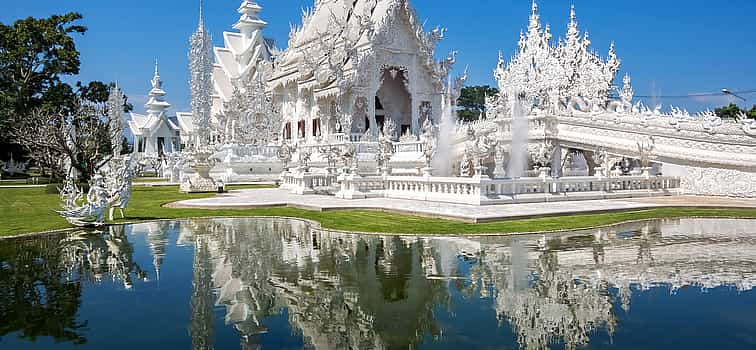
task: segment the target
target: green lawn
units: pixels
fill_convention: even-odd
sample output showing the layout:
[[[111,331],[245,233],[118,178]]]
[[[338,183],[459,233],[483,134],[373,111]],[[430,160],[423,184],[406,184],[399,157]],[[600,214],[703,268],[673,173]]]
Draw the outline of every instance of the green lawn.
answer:
[[[320,212],[286,207],[238,210],[169,209],[161,205],[179,200],[210,197],[215,194],[180,194],[175,186],[157,187],[135,187],[126,219],[115,221],[120,222],[178,218],[223,216],[232,217],[255,216],[282,216],[308,219],[320,222],[326,228],[354,231],[417,234],[422,233],[449,234],[504,233],[546,231],[585,228],[611,224],[631,220],[677,217],[723,217],[756,218],[756,209],[660,209],[598,214],[516,220],[477,224],[388,213],[377,211],[353,210]],[[67,228],[68,224],[52,211],[59,208],[59,200],[57,195],[45,193],[45,188],[1,188],[0,193],[0,235],[11,235]],[[230,189],[268,187],[270,186],[246,186],[230,187]]]
[[[169,180],[165,178],[151,177],[138,177],[133,180],[134,183],[141,183],[160,182],[166,182]]]

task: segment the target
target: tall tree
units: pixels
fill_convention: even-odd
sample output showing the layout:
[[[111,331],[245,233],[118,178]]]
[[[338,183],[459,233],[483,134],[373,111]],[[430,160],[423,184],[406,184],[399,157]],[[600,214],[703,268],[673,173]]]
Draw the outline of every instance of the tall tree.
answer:
[[[95,81],[85,84],[77,83],[77,90],[73,92],[68,85],[62,84],[48,92],[60,95],[61,104],[55,109],[51,106],[44,106],[37,108],[26,118],[14,122],[10,129],[13,140],[23,146],[30,156],[40,166],[61,177],[65,176],[70,167],[77,170],[86,180],[98,171],[98,164],[110,154],[112,149],[107,104],[109,94],[114,85]],[[131,106],[127,104],[124,108],[127,112]]]
[[[9,129],[14,123],[31,115],[34,110],[45,106],[58,108],[64,105],[71,107],[72,89],[60,80],[62,76],[79,74],[80,58],[73,38],[73,34],[84,34],[87,28],[73,23],[83,18],[79,13],[69,13],[64,15],[55,15],[48,18],[28,18],[19,20],[10,25],[0,24],[0,150],[9,148]]]
[[[493,96],[499,92],[498,89],[491,87],[487,84],[482,86],[474,86],[464,87],[457,102],[457,106],[461,108],[457,112],[459,119],[468,121],[475,120],[482,116],[485,116],[485,100],[486,96]]]

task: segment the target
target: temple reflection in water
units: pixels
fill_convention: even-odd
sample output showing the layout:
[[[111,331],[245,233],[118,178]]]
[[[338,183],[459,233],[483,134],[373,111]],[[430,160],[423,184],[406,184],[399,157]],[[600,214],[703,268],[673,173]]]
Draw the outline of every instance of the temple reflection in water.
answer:
[[[213,349],[223,327],[232,327],[243,349],[262,349],[264,337],[280,324],[272,324],[274,317],[284,317],[293,337],[300,338],[304,347],[318,349],[418,348],[428,344],[443,343],[450,333],[438,315],[462,312],[494,314],[501,328],[508,328],[521,348],[534,350],[560,344],[569,349],[588,344],[598,335],[610,338],[623,326],[620,315],[631,310],[633,297],[655,288],[665,288],[671,296],[687,286],[706,291],[720,286],[741,292],[751,291],[756,280],[756,233],[750,220],[671,220],[629,224],[603,229],[542,236],[468,237],[360,236],[318,230],[301,221],[278,219],[208,219],[111,227],[105,235],[82,234],[21,240],[0,254],[0,284],[3,318],[8,321],[0,336],[15,332],[24,337],[51,336],[61,341],[86,343],[86,321],[75,317],[85,288],[94,288],[107,281],[121,286],[122,291],[144,288],[177,271],[163,269],[164,262],[172,259],[170,246],[177,248],[176,259],[183,253],[192,255],[190,300],[181,302],[191,309],[185,325],[194,349]],[[64,301],[69,312],[50,329],[29,329],[22,313],[13,313],[8,304],[23,304],[39,313],[56,313]],[[485,301],[486,310],[461,310],[454,300],[459,294],[468,299]],[[139,248],[150,255],[152,266],[136,263]],[[23,294],[19,286],[40,292]]]

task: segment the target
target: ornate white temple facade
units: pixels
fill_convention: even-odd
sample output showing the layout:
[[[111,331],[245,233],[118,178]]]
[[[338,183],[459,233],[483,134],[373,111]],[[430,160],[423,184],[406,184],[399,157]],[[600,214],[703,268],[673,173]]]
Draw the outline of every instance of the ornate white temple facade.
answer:
[[[146,115],[131,113],[128,125],[129,130],[134,138],[134,142],[133,153],[142,155],[149,158],[154,158],[161,157],[169,153],[181,151],[181,128],[169,118],[167,112],[171,105],[165,99],[166,92],[162,88],[162,83],[156,63],[153,79],[151,81],[152,88],[149,93],[149,99],[145,105],[146,111]]]
[[[270,134],[278,134],[281,124],[269,119],[275,112],[270,95],[266,91],[266,78],[272,69],[272,64],[276,51],[273,40],[263,37],[263,30],[267,24],[258,15],[262,8],[254,1],[243,1],[237,11],[241,16],[233,27],[239,32],[223,32],[224,47],[214,47],[212,51],[214,62],[212,70],[212,81],[213,85],[211,119],[211,143],[263,143],[276,137],[265,137]],[[178,118],[184,134],[193,134],[195,130],[191,121],[192,113],[179,113]],[[202,12],[199,19],[202,21]]]
[[[315,7],[303,15],[301,27],[292,29],[287,49],[276,59],[273,73],[269,80],[269,87],[274,93],[276,103],[283,117],[283,138],[294,143],[314,143],[337,134],[346,134],[356,141],[366,134],[369,139],[376,140],[386,121],[391,120],[396,127],[391,137],[398,139],[400,135],[418,136],[425,119],[439,120],[443,94],[449,72],[455,60],[454,54],[439,63],[434,60],[435,46],[443,37],[444,30],[439,28],[426,33],[408,0],[359,0],[349,2],[339,1],[316,1]]]
[[[629,74],[617,81],[620,64],[613,42],[603,58],[592,49],[589,33],[580,31],[574,6],[563,39],[555,40],[550,27],[542,25],[535,1],[526,30],[521,33],[517,52],[508,60],[501,55],[494,73],[501,93],[486,100],[486,118],[470,123],[454,123],[453,106],[467,77],[449,78],[456,59],[454,51],[445,59],[435,60],[435,45],[444,38],[445,29],[424,30],[408,0],[318,0],[312,9],[304,11],[301,26],[292,27],[287,48],[279,52],[263,34],[266,23],[259,16],[261,8],[255,1],[242,1],[234,32],[223,32],[224,47],[213,47],[211,112],[205,138],[216,153],[212,157],[218,163],[210,174],[227,182],[282,176],[283,187],[297,193],[330,193],[347,199],[377,196],[474,204],[495,204],[564,199],[567,192],[588,192],[583,199],[631,196],[651,190],[663,195],[682,193],[756,197],[756,123],[749,120],[725,121],[708,111],[694,115],[673,106],[669,113],[633,100],[634,94]],[[196,139],[193,113],[177,113],[182,143],[191,146]],[[156,116],[163,107],[159,87],[154,99]]]

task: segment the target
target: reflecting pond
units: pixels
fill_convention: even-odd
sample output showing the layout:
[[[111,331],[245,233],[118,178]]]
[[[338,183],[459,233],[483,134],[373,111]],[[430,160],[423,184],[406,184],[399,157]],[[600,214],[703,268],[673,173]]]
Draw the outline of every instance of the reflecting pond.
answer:
[[[752,349],[756,347],[756,221],[713,219],[662,220],[624,224],[609,228],[545,235],[480,237],[360,236],[316,230],[303,221],[279,219],[205,219],[109,227],[108,232],[56,235],[0,241],[0,349],[133,349],[137,348],[196,349],[460,349],[610,348],[615,349]]]

